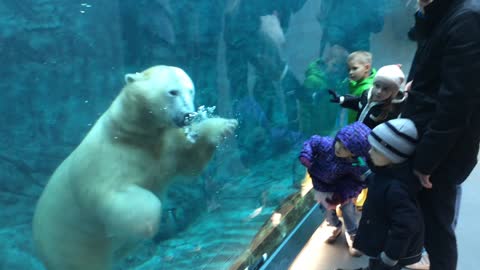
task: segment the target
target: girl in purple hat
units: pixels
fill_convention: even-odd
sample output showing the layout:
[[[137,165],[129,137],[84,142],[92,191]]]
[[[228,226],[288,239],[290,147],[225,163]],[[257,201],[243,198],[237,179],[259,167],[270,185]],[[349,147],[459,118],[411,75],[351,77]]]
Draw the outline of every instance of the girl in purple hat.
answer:
[[[365,175],[368,169],[364,160],[368,153],[369,148],[368,137],[371,129],[361,122],[355,122],[344,127],[336,134],[335,138],[329,137],[323,137],[316,135],[304,142],[302,151],[299,156],[300,161],[307,169],[313,183],[315,198],[320,205],[327,209],[325,221],[320,225],[323,229],[331,233],[326,241],[328,243],[333,243],[342,232],[342,223],[337,216],[335,209],[337,205],[341,205],[340,207],[342,211],[346,229],[346,237],[349,251],[352,256],[361,256],[360,252],[352,247],[353,242],[358,226],[357,215],[355,207],[352,202],[366,185],[365,180]]]

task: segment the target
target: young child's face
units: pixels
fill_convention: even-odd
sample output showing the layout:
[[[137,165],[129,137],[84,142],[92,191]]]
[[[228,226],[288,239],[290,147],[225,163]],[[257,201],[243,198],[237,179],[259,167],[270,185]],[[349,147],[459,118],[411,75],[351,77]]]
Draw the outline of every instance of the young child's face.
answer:
[[[337,140],[335,143],[334,148],[335,146],[335,155],[340,158],[350,158],[354,156],[353,153],[348,150],[341,142]]]
[[[374,82],[372,90],[372,95],[371,97],[373,101],[384,101],[391,97],[398,92],[398,89],[396,85],[390,82],[386,81],[379,80]]]
[[[349,78],[352,80],[357,82],[366,78],[370,75],[370,65],[368,64],[361,63],[360,61],[356,60],[352,60],[348,62],[349,74]]]
[[[338,73],[341,71],[342,67],[342,65],[344,65],[341,60],[336,58],[333,58],[326,62],[326,73],[329,74],[333,74]]]
[[[392,162],[386,157],[381,153],[377,151],[374,147],[370,147],[372,148],[369,151],[369,155],[374,165],[380,167],[390,165]]]

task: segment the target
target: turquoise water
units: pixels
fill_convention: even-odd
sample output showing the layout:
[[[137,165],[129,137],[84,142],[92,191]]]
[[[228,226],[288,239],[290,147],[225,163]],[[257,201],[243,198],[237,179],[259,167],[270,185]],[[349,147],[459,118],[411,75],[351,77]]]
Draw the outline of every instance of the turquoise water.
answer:
[[[170,65],[180,67],[191,77],[196,89],[195,106],[215,107],[214,114],[222,117],[239,119],[239,125],[234,134],[216,148],[215,155],[201,174],[188,181],[174,182],[162,197],[162,216],[158,233],[152,239],[144,241],[126,257],[114,261],[114,269],[228,269],[248,246],[257,232],[286,197],[296,192],[305,171],[296,160],[303,141],[313,134],[329,135],[345,123],[345,112],[327,101],[326,87],[338,87],[339,91],[346,74],[345,59],[338,59],[338,68],[328,76],[328,84],[316,90],[318,99],[310,100],[312,93],[304,89],[305,71],[310,63],[319,57],[328,58],[330,48],[336,37],[346,44],[345,53],[360,49],[369,50],[374,54],[373,67],[379,67],[385,64],[402,63],[404,72],[408,70],[415,44],[407,40],[406,33],[412,23],[413,6],[399,0],[384,3],[372,1],[357,1],[353,4],[336,1],[336,5],[343,3],[339,17],[331,9],[330,17],[318,19],[318,14],[330,1],[316,0],[252,1],[244,0],[78,1],[44,0],[4,0],[0,5],[2,25],[0,32],[1,77],[0,158],[0,269],[44,269],[32,241],[32,217],[39,197],[55,169],[79,144],[98,119],[108,108],[123,86],[125,74],[139,72],[153,65]],[[373,16],[382,27],[375,32],[363,23]],[[89,224],[71,224],[72,233],[85,228]],[[312,116],[301,115],[300,111],[306,108]],[[302,120],[312,124],[312,129],[301,125]],[[310,107],[299,101],[307,96]],[[328,25],[330,35],[323,34]]]

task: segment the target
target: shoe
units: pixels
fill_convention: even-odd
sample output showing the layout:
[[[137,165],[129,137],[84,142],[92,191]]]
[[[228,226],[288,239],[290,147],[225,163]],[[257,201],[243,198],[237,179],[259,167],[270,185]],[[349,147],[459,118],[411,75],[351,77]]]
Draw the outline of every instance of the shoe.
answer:
[[[354,257],[359,257],[363,255],[358,249],[353,248],[353,244],[355,236],[355,234],[350,235],[348,232],[345,232],[345,236],[346,240],[349,250],[349,254]]]
[[[335,226],[330,225],[327,221],[324,221],[320,226],[322,229],[328,236],[328,237],[325,241],[325,242],[330,244],[336,241],[337,237],[338,238],[342,231],[342,222],[339,223],[339,225]]]
[[[416,270],[429,270],[430,268],[430,263],[428,254],[426,252],[424,253],[423,253],[421,258],[418,262],[404,267],[405,269]]]

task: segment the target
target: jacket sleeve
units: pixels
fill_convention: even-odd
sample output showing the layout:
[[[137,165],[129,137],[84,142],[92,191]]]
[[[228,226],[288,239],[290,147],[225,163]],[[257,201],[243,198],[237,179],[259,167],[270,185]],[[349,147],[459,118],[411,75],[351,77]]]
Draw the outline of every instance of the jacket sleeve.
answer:
[[[343,97],[343,101],[340,104],[342,107],[350,109],[357,111],[360,111],[359,106],[359,104],[361,97],[359,97],[351,95],[345,95],[341,97]]]
[[[303,143],[303,147],[300,153],[299,158],[306,158],[308,161],[313,162],[313,161],[318,155],[322,153],[323,146],[324,142],[324,138],[321,137],[317,135],[314,135]]]
[[[370,171],[366,165],[367,164],[355,163],[349,170],[344,178],[336,184],[337,188],[335,195],[337,195],[340,202],[344,202],[349,199],[357,197],[363,189],[367,187],[367,183],[366,179]]]
[[[394,260],[398,260],[403,257],[406,257],[409,245],[409,240],[417,231],[421,229],[418,221],[421,217],[418,216],[418,209],[414,202],[410,197],[408,193],[404,188],[394,185],[389,188],[384,196],[386,197],[385,214],[389,219],[390,226],[388,235],[384,247],[384,251],[388,257]]]
[[[343,179],[342,183],[337,183],[335,189],[333,196],[335,200],[332,200],[331,204],[338,204],[343,203],[350,199],[355,198],[361,193],[362,189],[366,187],[366,182],[357,181],[353,179],[348,179],[350,180]]]
[[[454,145],[458,143],[459,136],[472,124],[478,124],[479,119],[471,119],[474,109],[480,105],[480,89],[477,78],[480,73],[480,22],[480,17],[472,12],[468,11],[460,15],[449,25],[450,29],[445,35],[446,45],[441,65],[442,81],[438,93],[436,110],[422,138],[417,147],[414,163],[415,169],[425,174],[431,174],[448,155]]]

